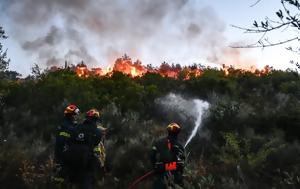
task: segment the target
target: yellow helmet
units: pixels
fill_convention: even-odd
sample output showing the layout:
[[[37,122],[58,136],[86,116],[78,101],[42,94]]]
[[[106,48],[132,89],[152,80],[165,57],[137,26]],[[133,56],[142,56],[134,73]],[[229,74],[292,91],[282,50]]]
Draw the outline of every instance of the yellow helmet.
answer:
[[[94,109],[90,109],[90,110],[86,112],[86,117],[91,118],[96,118],[96,119],[100,118],[100,112],[96,109],[92,108]]]
[[[170,123],[167,127],[167,131],[170,133],[178,134],[179,133],[181,129],[180,126],[176,123]]]
[[[73,104],[68,105],[65,109],[64,112],[65,115],[68,114],[78,115],[79,114],[79,110],[77,106]]]

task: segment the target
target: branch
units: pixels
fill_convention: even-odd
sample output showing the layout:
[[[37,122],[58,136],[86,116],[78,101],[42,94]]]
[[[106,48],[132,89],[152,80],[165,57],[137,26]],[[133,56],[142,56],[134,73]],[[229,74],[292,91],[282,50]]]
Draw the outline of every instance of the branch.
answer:
[[[256,42],[256,44],[243,46],[230,46],[228,47],[235,48],[263,48],[267,47],[276,46],[291,42],[292,41],[298,40],[299,41],[300,39],[297,37],[283,41],[277,42],[278,43],[273,43],[265,44],[260,41],[257,43],[259,44],[258,46]]]
[[[254,4],[250,5],[250,7],[253,7],[257,5],[261,0],[257,0]]]
[[[280,28],[284,26],[290,25],[293,22],[291,21],[289,22],[283,23],[275,27],[270,28],[258,29],[260,28],[254,29],[245,28],[233,25],[230,26],[232,27],[243,30],[247,33],[263,33],[272,31]]]
[[[291,47],[287,47],[286,50],[288,50],[294,53],[296,53],[300,55],[300,47],[298,47],[295,49]]]

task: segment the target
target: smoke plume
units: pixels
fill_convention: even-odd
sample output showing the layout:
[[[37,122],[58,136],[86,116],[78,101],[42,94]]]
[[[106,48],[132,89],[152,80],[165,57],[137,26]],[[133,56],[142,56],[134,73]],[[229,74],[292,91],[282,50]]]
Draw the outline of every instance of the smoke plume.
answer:
[[[34,61],[48,65],[62,65],[65,60],[74,63],[84,60],[89,66],[103,66],[103,64],[112,64],[115,59],[126,53],[135,58],[139,58],[146,64],[159,64],[165,60],[171,62],[188,64],[205,60],[220,64],[227,63],[234,64],[235,60],[240,58],[225,59],[226,56],[240,57],[240,54],[227,47],[227,43],[224,33],[226,25],[217,15],[211,7],[205,7],[195,0],[116,0],[110,1],[102,0],[23,0],[2,0],[0,7],[1,12],[9,25],[9,30],[14,32],[10,34],[11,38],[19,42],[24,51],[35,57]]]

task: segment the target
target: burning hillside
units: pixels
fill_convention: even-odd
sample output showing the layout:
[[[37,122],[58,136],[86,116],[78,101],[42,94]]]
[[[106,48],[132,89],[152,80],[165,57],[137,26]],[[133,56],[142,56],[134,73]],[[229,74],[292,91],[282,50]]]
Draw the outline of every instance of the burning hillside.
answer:
[[[116,59],[114,65],[105,69],[99,67],[90,69],[82,62],[75,67],[74,66],[74,70],[79,77],[87,77],[92,75],[97,76],[107,76],[111,75],[113,71],[121,72],[132,77],[140,77],[147,73],[156,73],[161,75],[165,77],[176,78],[189,79],[192,77],[197,77],[201,75],[203,71],[202,67],[195,64],[191,66],[187,66],[183,67],[179,64],[169,64],[164,62],[158,67],[154,67],[151,65],[144,66],[141,61],[137,60],[134,63],[131,58],[125,54],[123,57]],[[253,73],[259,76],[267,74],[271,71],[272,67],[267,66],[266,65],[264,69],[260,70],[253,66],[249,68],[244,68],[241,66],[237,67],[233,66],[230,66],[223,64],[221,70],[223,70],[225,75],[227,75],[231,72],[237,70],[244,73],[249,72]]]
[[[141,61],[137,60],[134,63],[131,58],[125,54],[123,57],[116,59],[116,60],[113,66],[106,69],[100,68],[96,68],[88,69],[88,67],[82,62],[75,67],[74,69],[76,73],[79,77],[87,77],[91,75],[103,76],[106,75],[111,75],[112,72],[115,71],[121,72],[132,77],[140,77],[147,73],[147,72],[152,73],[157,73],[165,77],[176,78],[177,78],[181,75],[182,78],[187,79],[193,76],[197,76],[201,75],[202,70],[196,65],[191,66],[187,67],[182,67],[178,64],[174,65],[174,64],[171,65],[165,62],[161,64],[161,66],[157,68],[150,65],[144,66]]]
[[[131,76],[134,77],[141,76],[146,73],[147,73],[147,68],[142,65],[141,61],[138,60],[133,63],[132,62],[131,58],[125,54],[122,58],[118,58],[115,62],[113,69],[113,71],[118,71]]]
[[[230,66],[223,64],[221,69],[222,69],[225,75],[229,75],[231,72],[238,71],[244,73],[249,72],[253,73],[257,76],[260,76],[265,75],[269,73],[270,73],[273,68],[268,65],[267,65],[262,69],[260,70],[254,66],[249,66],[251,67],[244,68],[241,66],[234,66],[230,65]]]

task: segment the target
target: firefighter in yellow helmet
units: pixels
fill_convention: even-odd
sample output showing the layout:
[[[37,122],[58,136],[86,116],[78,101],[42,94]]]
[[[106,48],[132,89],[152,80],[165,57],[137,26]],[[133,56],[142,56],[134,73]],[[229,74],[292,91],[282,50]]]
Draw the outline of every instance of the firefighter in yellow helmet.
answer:
[[[58,127],[56,135],[55,148],[54,156],[55,164],[55,170],[54,180],[55,182],[60,184],[64,183],[65,180],[67,176],[67,169],[65,161],[65,154],[69,147],[69,142],[73,131],[77,124],[76,118],[79,113],[79,109],[76,105],[72,104],[69,104],[64,110],[64,116],[62,124]]]
[[[72,173],[71,177],[71,181],[77,184],[80,189],[90,189],[93,181],[94,173],[103,170],[100,168],[104,167],[105,155],[104,147],[102,142],[103,140],[103,131],[99,129],[98,124],[99,126],[100,113],[98,110],[93,108],[86,112],[86,118],[83,123],[79,125],[75,128],[71,137],[70,145],[66,162]]]
[[[151,160],[156,176],[153,185],[153,189],[166,189],[170,187],[175,187],[175,185],[179,185],[179,186],[183,187],[183,172],[185,160],[185,151],[183,146],[178,140],[178,135],[181,129],[179,125],[175,123],[170,123],[167,127],[167,132],[168,134],[166,138],[161,139],[154,143],[151,150]]]
[[[88,111],[86,115],[87,119],[83,122],[88,124],[88,122],[92,123],[93,126],[91,127],[95,128],[94,123],[94,117],[96,117],[96,128],[98,129],[95,129],[95,138],[93,151],[94,157],[96,157],[97,158],[93,160],[96,160],[99,168],[100,165],[101,169],[105,169],[105,162],[106,156],[104,144],[106,133],[107,129],[104,127],[102,125],[99,121],[100,116],[100,112],[99,111],[95,109],[92,109]]]

